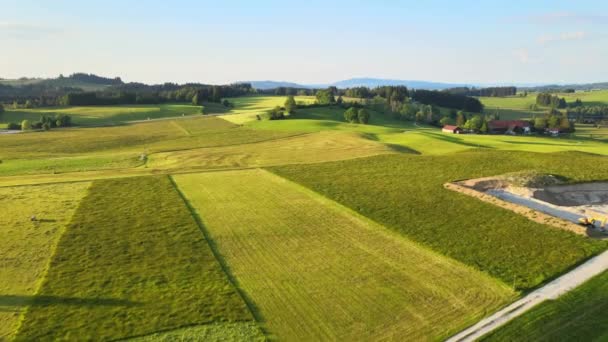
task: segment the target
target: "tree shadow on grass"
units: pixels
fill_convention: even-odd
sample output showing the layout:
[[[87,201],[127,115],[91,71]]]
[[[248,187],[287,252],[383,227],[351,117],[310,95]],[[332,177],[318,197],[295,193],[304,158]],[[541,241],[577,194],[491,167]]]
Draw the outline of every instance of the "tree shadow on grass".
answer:
[[[121,306],[130,307],[140,305],[143,303],[128,300],[111,298],[89,298],[67,297],[43,295],[0,295],[0,307],[34,306],[66,305],[71,306],[83,306],[87,307],[102,306]],[[5,307],[3,309],[8,311]]]
[[[470,147],[492,149],[494,148],[490,146],[473,143],[467,142],[460,138],[455,137],[442,134],[427,132],[421,132],[419,133],[436,139],[441,140],[452,143]]]

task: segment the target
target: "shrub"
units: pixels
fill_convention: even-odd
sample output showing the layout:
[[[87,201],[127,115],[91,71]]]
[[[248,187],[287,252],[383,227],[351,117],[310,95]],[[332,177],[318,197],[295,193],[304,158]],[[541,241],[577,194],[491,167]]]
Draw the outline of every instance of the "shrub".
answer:
[[[26,130],[30,130],[32,129],[32,125],[30,121],[28,120],[23,120],[21,124],[21,129],[25,131]]]
[[[289,95],[291,96],[288,96],[285,102],[284,107],[287,113],[291,114],[295,113],[295,109],[297,108],[297,105],[293,96]]]
[[[352,107],[348,109],[347,109],[344,114],[344,117],[346,121],[351,123],[359,121],[358,120],[358,113],[356,108]]]
[[[276,106],[268,112],[268,116],[270,120],[275,120],[284,119],[285,116],[283,111],[280,106]]]
[[[12,123],[8,123],[7,128],[9,130],[21,130],[21,126],[20,124],[11,122]]]
[[[363,124],[367,124],[369,122],[370,116],[369,112],[365,109],[363,108],[358,110],[358,119],[359,123]]]

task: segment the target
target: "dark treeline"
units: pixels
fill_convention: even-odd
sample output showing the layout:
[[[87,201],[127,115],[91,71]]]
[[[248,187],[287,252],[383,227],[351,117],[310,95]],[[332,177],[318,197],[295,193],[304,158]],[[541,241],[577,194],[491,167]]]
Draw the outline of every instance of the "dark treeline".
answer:
[[[537,95],[536,102],[537,105],[555,108],[566,108],[567,104],[565,98],[560,98],[557,96],[553,95],[549,93],[541,93]]]
[[[608,120],[608,106],[578,106],[567,109],[567,115],[570,120],[574,120],[580,123],[596,123]]]
[[[57,105],[57,99],[68,93],[82,91],[81,89],[67,86],[59,86],[42,83],[34,83],[17,87],[8,85],[0,84],[0,102],[11,103],[15,102],[24,103],[29,100],[34,102],[37,104],[47,106]]]
[[[124,84],[120,77],[110,78],[99,76],[93,74],[79,73],[75,73],[66,78],[86,83],[102,85],[115,85]],[[65,79],[61,74],[58,79]]]
[[[161,85],[147,85],[139,83],[129,83],[111,87],[101,92],[79,92],[66,94],[61,100],[59,104],[76,106],[99,105],[140,104],[154,104],[170,102],[191,102],[198,105],[204,102],[221,102],[223,98],[242,96],[252,93],[253,90],[250,84],[238,84],[218,86],[198,84],[192,84],[180,85],[169,83]]]
[[[494,97],[498,97],[513,96],[517,94],[517,88],[510,86],[508,87],[498,87],[476,88],[460,87],[447,89],[443,91],[451,94],[469,96]]]
[[[478,113],[483,110],[483,104],[477,99],[472,97],[461,95],[452,94],[441,91],[417,90],[412,92],[411,98],[415,101],[429,105],[436,105],[438,106]]]

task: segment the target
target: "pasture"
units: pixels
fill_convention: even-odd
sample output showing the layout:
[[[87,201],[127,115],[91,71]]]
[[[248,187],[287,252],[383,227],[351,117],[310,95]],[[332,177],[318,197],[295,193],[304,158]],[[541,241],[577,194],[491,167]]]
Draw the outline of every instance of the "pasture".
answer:
[[[0,122],[5,123],[12,122],[19,123],[23,120],[39,121],[41,115],[53,116],[59,114],[63,114],[71,116],[73,125],[86,126],[113,125],[121,124],[131,121],[145,120],[196,115],[200,115],[201,111],[200,106],[195,106],[188,104],[159,104],[157,105],[125,105],[103,106],[84,106],[56,107],[25,109],[9,109],[0,116]]]
[[[540,170],[582,181],[588,179],[608,179],[608,169],[596,167],[605,158],[583,154],[543,154],[497,151],[476,151],[437,156],[422,156],[399,154],[320,164],[283,166],[271,168],[273,172],[306,186],[409,238],[434,250],[490,274],[519,290],[530,289],[555,276],[606,247],[605,243],[586,239],[570,233],[532,222],[519,215],[444,189],[443,184],[448,181],[494,175],[523,170]]]
[[[575,340],[582,341],[599,341],[608,339],[608,332],[604,329],[608,324],[608,317],[604,314],[608,308],[608,272],[605,272],[582,285],[571,292],[557,299],[544,302],[530,311],[481,339],[483,341],[529,340],[540,341],[571,341]]]
[[[49,260],[54,253],[56,244],[62,235],[80,201],[86,194],[89,183],[78,183],[18,187],[14,188],[0,188],[0,260],[0,336],[0,340],[8,340],[16,332],[21,318],[27,307],[32,304],[39,287],[46,274]],[[31,216],[36,216],[36,220],[32,221]]]
[[[270,334],[281,340],[398,340],[405,336],[413,340],[435,340],[446,336],[514,298],[515,294],[510,288],[481,273],[420,246],[304,188],[261,170],[250,170],[181,175],[174,176],[175,181],[199,216],[210,239],[240,286],[254,303]]]
[[[212,323],[253,322],[253,317],[244,301],[229,281],[209,247],[197,224],[167,176],[94,181],[59,242],[40,290],[34,296],[16,337],[16,341],[77,339],[113,340],[150,334],[162,331]]]

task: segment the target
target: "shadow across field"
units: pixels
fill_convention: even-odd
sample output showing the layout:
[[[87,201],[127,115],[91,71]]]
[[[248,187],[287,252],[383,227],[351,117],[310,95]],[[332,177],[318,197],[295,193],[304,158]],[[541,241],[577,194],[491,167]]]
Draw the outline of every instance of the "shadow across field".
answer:
[[[213,254],[230,282],[241,297],[249,309],[263,334],[269,339],[274,340],[273,335],[268,330],[266,326],[266,321],[260,310],[246,292],[244,291],[239,282],[234,275],[228,263],[224,257],[220,252],[215,241],[211,237],[208,230],[202,220],[199,214],[178,186],[172,176],[168,176],[175,190],[179,195],[190,212],[192,216],[198,225]]]
[[[470,147],[490,149],[494,149],[494,147],[485,145],[467,142],[463,139],[452,136],[447,136],[449,135],[427,132],[420,132],[420,134],[439,140],[441,140],[452,143],[456,144]]]

